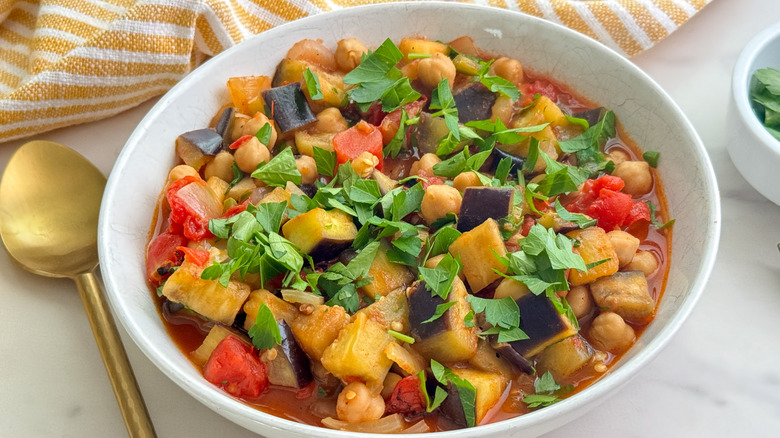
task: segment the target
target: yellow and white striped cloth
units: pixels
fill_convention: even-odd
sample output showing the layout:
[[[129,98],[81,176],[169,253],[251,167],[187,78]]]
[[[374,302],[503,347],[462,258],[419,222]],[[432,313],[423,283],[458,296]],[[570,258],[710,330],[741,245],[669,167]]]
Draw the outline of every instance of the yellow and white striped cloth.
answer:
[[[317,13],[360,4],[382,2],[375,0],[0,0],[0,143],[61,127],[109,117],[163,93],[204,60],[252,35],[283,23]],[[630,57],[648,48],[684,23],[712,0],[470,0],[475,3],[521,11],[570,27],[600,41]]]

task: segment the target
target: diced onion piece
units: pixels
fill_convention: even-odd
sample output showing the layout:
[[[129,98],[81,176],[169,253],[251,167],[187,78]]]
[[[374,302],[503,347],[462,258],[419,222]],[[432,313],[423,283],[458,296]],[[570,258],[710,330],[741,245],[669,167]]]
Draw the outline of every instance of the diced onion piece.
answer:
[[[299,290],[295,289],[282,289],[281,291],[283,299],[288,302],[293,303],[320,305],[324,304],[325,301],[323,296],[317,295],[312,293]]]
[[[342,421],[329,417],[323,419],[322,424],[327,427],[332,429],[363,433],[384,433],[388,434],[395,433],[400,433],[404,431],[406,423],[401,414],[396,413],[379,419],[374,421],[357,423],[350,423]]]
[[[427,433],[431,431],[430,427],[425,420],[421,420],[407,428],[403,432],[404,434]]]

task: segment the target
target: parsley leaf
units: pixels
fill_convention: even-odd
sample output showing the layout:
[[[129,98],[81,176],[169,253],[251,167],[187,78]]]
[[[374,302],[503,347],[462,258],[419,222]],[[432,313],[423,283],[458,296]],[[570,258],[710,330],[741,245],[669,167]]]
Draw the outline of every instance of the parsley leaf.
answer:
[[[675,219],[670,220],[665,223],[661,223],[657,220],[656,216],[657,206],[653,202],[649,201],[645,201],[650,211],[651,222],[653,226],[660,230],[671,226],[675,223]]]
[[[423,321],[422,320],[422,324],[432,322],[440,318],[446,311],[457,303],[457,301],[447,301],[437,305],[434,314],[429,318]]]
[[[510,297],[505,297],[501,299],[486,299],[471,295],[468,295],[467,299],[475,313],[485,312],[486,321],[494,327],[482,332],[482,335],[498,334],[498,342],[511,342],[530,338],[519,327],[520,319],[519,308],[515,300]]]
[[[427,289],[432,292],[432,296],[436,295],[446,300],[452,288],[452,284],[455,278],[460,272],[462,268],[460,257],[454,258],[450,253],[446,254],[435,268],[427,268],[423,266],[419,267],[419,278],[424,281]]]
[[[435,360],[431,359],[431,369],[437,381],[443,385],[450,383],[455,386],[458,393],[468,427],[474,427],[476,424],[476,389],[469,381],[458,376],[451,370],[445,367]]]
[[[318,100],[323,99],[323,96],[318,76],[314,73],[308,68],[303,72],[303,78],[305,82],[309,95],[312,100]]]
[[[290,147],[287,147],[275,156],[267,163],[263,164],[256,170],[252,173],[252,177],[259,179],[271,186],[284,187],[288,181],[292,182],[297,185],[301,184],[302,177],[296,165],[294,156]]]
[[[261,350],[273,348],[277,344],[282,344],[281,336],[278,324],[269,308],[263,303],[259,308],[255,322],[249,330],[248,333],[254,345]]]
[[[462,233],[452,226],[443,226],[429,237],[427,246],[429,249],[426,258],[427,259],[447,252],[449,247]]]
[[[443,401],[445,400],[448,395],[447,391],[442,387],[437,385],[435,391],[434,398],[435,399],[431,400],[426,387],[427,380],[426,377],[425,370],[421,370],[416,376],[420,379],[421,389],[424,396],[426,403],[426,412],[430,413],[440,406]]]
[[[560,202],[556,197],[555,204],[555,209],[560,219],[577,224],[581,228],[586,228],[595,225],[598,221],[595,219],[590,218],[584,214],[574,213],[570,212],[563,207]]]
[[[455,107],[455,101],[451,92],[448,79],[444,78],[439,83],[436,89],[432,90],[430,109],[434,110],[436,109],[440,110],[430,115],[434,117],[442,115],[444,117],[445,123],[450,132],[450,135],[456,140],[460,141],[460,133],[458,111]]]
[[[591,177],[602,171],[611,171],[614,167],[614,163],[606,158],[606,156],[602,151],[604,145],[609,138],[613,138],[616,134],[615,125],[615,116],[613,111],[607,111],[598,123],[588,128],[583,134],[566,141],[559,142],[559,146],[564,152],[575,153],[579,167],[588,171]]]
[[[518,100],[520,96],[520,93],[517,87],[511,82],[501,77],[489,75],[489,70],[493,60],[489,62],[480,61],[481,66],[477,73],[479,74],[475,79],[482,83],[482,84],[493,92],[497,92],[510,98],[513,102]]]
[[[657,168],[660,155],[661,154],[657,151],[647,151],[642,154],[644,160],[653,168]]]
[[[335,174],[336,162],[336,153],[313,145],[313,157],[315,161],[318,173],[323,175],[332,176]]]
[[[268,145],[272,136],[273,128],[270,123],[266,122],[255,134],[255,137],[264,145]]]
[[[408,115],[405,109],[402,109],[401,116],[399,122],[398,129],[392,140],[384,147],[383,152],[385,157],[390,156],[394,158],[399,154],[404,144],[406,139]]]

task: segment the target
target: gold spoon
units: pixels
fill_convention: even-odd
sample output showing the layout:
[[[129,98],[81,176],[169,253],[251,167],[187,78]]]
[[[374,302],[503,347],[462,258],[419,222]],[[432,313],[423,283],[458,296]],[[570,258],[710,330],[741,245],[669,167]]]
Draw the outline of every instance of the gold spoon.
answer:
[[[10,159],[0,182],[0,236],[10,256],[23,267],[36,274],[52,277],[73,279],[76,283],[130,437],[156,437],[154,430],[109,309],[93,272],[98,263],[97,246],[97,229],[100,204],[106,180],[102,173],[83,157],[65,146],[50,141],[32,141],[19,148]]]

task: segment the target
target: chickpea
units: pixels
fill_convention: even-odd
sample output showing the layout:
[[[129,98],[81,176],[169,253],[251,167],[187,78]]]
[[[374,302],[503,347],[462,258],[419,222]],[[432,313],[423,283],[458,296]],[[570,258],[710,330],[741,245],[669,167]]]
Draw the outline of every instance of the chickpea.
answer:
[[[628,153],[621,149],[613,148],[607,154],[607,159],[613,161],[616,166],[623,162],[631,160]]]
[[[253,172],[261,162],[266,162],[270,161],[270,151],[254,136],[248,140],[239,146],[239,147],[235,152],[235,161],[238,167],[243,171],[249,173]]]
[[[338,108],[332,107],[319,112],[316,117],[318,119],[314,126],[313,130],[317,133],[338,133],[348,129],[348,125]]]
[[[442,79],[448,79],[450,88],[452,88],[456,73],[455,65],[449,57],[440,53],[434,53],[431,57],[420,60],[418,70],[418,77],[423,85],[431,89],[435,88]]]
[[[302,184],[313,184],[318,177],[318,173],[315,160],[309,156],[303,155],[295,159],[296,165],[302,177]]]
[[[603,312],[594,319],[589,332],[593,345],[600,350],[614,352],[619,352],[629,347],[635,338],[635,333],[632,327],[625,322],[622,317],[613,312]]]
[[[249,120],[251,120],[251,117],[240,113],[235,113],[233,117],[233,121],[231,131],[231,141],[235,141],[243,135],[244,127]]]
[[[410,175],[416,175],[424,177],[429,177],[434,175],[433,166],[442,161],[435,154],[431,153],[425,153],[419,160],[412,164],[410,171]]]
[[[622,191],[633,196],[640,196],[648,193],[652,188],[653,180],[649,164],[644,161],[624,161],[616,166],[613,175],[621,178],[626,183]]]
[[[643,272],[647,276],[652,275],[657,269],[659,265],[658,261],[652,253],[647,251],[638,251],[634,256],[631,262],[626,265],[624,270],[638,270]]]
[[[352,70],[360,63],[362,55],[368,51],[365,45],[360,41],[354,38],[349,38],[338,41],[335,56],[336,63],[340,69],[347,72]]]
[[[483,186],[478,176],[473,172],[463,172],[455,177],[453,180],[453,185],[459,192],[463,193],[467,187],[474,187]]]
[[[578,319],[581,319],[591,313],[594,307],[594,303],[588,287],[584,285],[579,285],[571,288],[566,297],[566,299],[572,309],[573,312]]]
[[[255,136],[266,124],[270,123],[272,128],[269,142],[265,145],[269,151],[272,150],[277,139],[277,133],[273,123],[268,118],[265,114],[258,112],[243,125],[242,131],[241,135],[250,135]]]
[[[445,217],[447,213],[452,212],[459,215],[462,199],[460,192],[453,187],[442,184],[430,185],[426,190],[421,203],[421,211],[423,219],[429,224],[433,223],[437,219]]]
[[[611,242],[617,254],[620,268],[631,262],[640,244],[640,240],[629,233],[619,230],[615,230],[607,233],[607,235]]]
[[[207,181],[210,177],[215,176],[225,181],[230,182],[233,178],[233,172],[232,165],[234,161],[233,154],[227,151],[222,151],[215,156],[211,161],[204,166],[204,177]]]
[[[337,67],[336,60],[333,53],[328,47],[324,45],[321,39],[316,40],[308,39],[303,39],[292,46],[287,53],[287,57],[291,59],[308,61],[329,71],[335,71]]]
[[[384,414],[385,408],[384,400],[380,394],[372,394],[363,382],[353,382],[346,386],[337,397],[337,414],[340,420],[352,423],[371,421],[379,419]]]
[[[374,169],[379,163],[379,158],[367,151],[364,151],[357,157],[351,161],[351,166],[356,173],[362,178],[368,178],[372,174]]]
[[[519,61],[505,57],[502,57],[495,60],[491,67],[495,75],[503,78],[517,85],[523,82],[523,68]]]
[[[198,176],[198,172],[192,167],[183,163],[182,165],[178,165],[171,169],[168,175],[168,181],[172,182],[187,176]]]
[[[390,398],[394,389],[397,384],[402,378],[398,373],[389,372],[386,376],[383,384],[383,388],[381,394],[382,398],[386,400]]]

